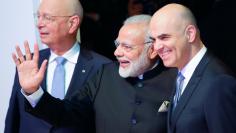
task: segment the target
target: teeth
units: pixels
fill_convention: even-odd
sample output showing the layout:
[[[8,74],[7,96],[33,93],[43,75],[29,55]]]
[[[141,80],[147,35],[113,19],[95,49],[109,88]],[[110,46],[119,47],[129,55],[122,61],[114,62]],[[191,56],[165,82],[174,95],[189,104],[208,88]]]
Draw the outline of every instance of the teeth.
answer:
[[[167,49],[165,49],[164,48],[163,53],[167,53],[171,51]]]
[[[165,49],[163,49],[163,52],[167,52],[171,50]]]
[[[167,49],[163,49],[161,52],[161,54],[160,54],[162,58],[163,58],[170,53],[171,50]]]

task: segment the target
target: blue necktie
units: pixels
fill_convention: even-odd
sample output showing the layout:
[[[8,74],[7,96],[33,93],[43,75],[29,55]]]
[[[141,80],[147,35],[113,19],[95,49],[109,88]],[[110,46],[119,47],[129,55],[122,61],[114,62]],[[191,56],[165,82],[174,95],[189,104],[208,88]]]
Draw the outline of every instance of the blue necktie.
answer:
[[[53,79],[52,86],[52,90],[51,95],[57,98],[64,99],[65,93],[65,70],[63,65],[65,64],[66,60],[64,57],[57,57],[56,59],[57,65],[55,69]]]
[[[174,99],[173,104],[173,111],[177,105],[178,102],[181,96],[181,94],[183,87],[183,82],[185,78],[182,74],[183,73],[179,72],[176,80],[176,90]]]

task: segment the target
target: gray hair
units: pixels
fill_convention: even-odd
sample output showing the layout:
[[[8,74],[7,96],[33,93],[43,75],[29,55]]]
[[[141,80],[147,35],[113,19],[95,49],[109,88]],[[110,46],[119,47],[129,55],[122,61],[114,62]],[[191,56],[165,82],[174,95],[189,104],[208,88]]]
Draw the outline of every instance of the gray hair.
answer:
[[[129,24],[136,23],[145,22],[149,23],[151,19],[151,16],[150,15],[142,14],[140,15],[135,15],[130,17],[125,20],[123,24],[126,25],[124,24]]]
[[[128,18],[124,21],[123,25],[129,24],[142,23],[147,24],[147,26],[145,30],[146,30],[145,41],[146,42],[150,41],[149,40],[148,27],[148,26],[151,20],[151,17],[153,16],[145,14],[141,14],[139,15],[135,15]],[[151,45],[145,45],[145,50],[147,50],[150,46]]]
[[[75,16],[75,14],[79,16],[81,22],[83,18],[83,8],[79,0],[73,0],[69,3],[72,4],[70,6],[72,7],[74,14]]]

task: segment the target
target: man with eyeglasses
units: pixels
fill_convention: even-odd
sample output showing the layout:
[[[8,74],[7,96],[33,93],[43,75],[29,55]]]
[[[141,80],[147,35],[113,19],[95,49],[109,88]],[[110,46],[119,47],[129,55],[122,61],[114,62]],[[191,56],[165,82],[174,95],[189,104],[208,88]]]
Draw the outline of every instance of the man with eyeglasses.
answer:
[[[35,78],[41,83],[42,78],[35,76],[38,75],[43,75],[46,68],[46,60],[41,66],[39,70],[38,69],[37,57],[34,56],[33,59],[26,59],[19,62],[17,58],[22,58],[19,54],[12,56],[17,66],[22,87],[22,92],[27,99],[36,94],[41,94],[34,101],[26,100],[25,105],[28,112],[56,126],[69,126],[74,125],[79,126],[86,121],[91,122],[90,128],[93,128],[93,122],[96,126],[96,133],[162,133],[166,132],[167,114],[168,103],[171,93],[172,83],[176,75],[176,70],[164,68],[157,54],[148,39],[148,28],[151,16],[147,15],[138,15],[129,18],[125,21],[119,32],[119,34],[115,42],[116,48],[114,54],[119,62],[105,64],[86,84],[83,88],[77,90],[77,91],[71,99],[62,101],[51,96],[45,91],[39,88],[39,84],[34,82],[25,83],[28,79]],[[38,71],[36,75],[29,75],[27,73],[36,68]],[[35,67],[26,65],[32,61]]]
[[[102,56],[90,51],[80,48],[80,44],[76,40],[77,31],[80,26],[82,20],[83,14],[83,10],[78,0],[42,0],[37,13],[35,15],[37,22],[37,26],[41,40],[45,44],[50,48],[48,48],[40,51],[38,59],[41,66],[43,60],[48,59],[48,65],[47,70],[44,76],[42,74],[42,81],[40,85],[41,88],[46,91],[50,94],[52,94],[54,88],[54,84],[59,84],[59,82],[53,82],[54,77],[53,76],[56,69],[56,61],[57,57],[63,57],[66,61],[64,64],[65,78],[62,82],[64,83],[64,87],[63,98],[70,99],[74,92],[82,86],[98,69],[102,64],[110,62],[110,60]],[[20,91],[22,87],[19,82],[18,73],[16,73],[15,79],[14,83],[8,111],[5,124],[5,133],[77,133],[90,132],[90,128],[86,127],[86,121],[84,121],[84,125],[78,126],[65,126],[57,127],[50,124],[38,118],[31,115],[24,110],[24,97]],[[28,51],[24,58],[29,58],[31,55]],[[28,47],[28,43],[25,41],[25,47]],[[18,61],[22,62],[23,57]],[[31,77],[27,80],[33,80]],[[18,45],[16,49],[19,49]]]

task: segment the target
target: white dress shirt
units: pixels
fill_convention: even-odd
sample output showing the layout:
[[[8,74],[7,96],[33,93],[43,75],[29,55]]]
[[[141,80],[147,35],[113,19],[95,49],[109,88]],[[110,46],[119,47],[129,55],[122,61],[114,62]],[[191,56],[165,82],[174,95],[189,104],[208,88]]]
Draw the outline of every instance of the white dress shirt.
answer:
[[[74,69],[77,62],[80,50],[80,46],[76,44],[68,51],[64,54],[61,56],[63,57],[67,60],[66,61],[64,65],[65,71],[65,95],[67,91],[72,77],[73,75]],[[52,85],[52,81],[55,69],[57,64],[55,59],[59,56],[52,52],[51,50],[51,56],[49,57],[47,73],[46,82],[47,82],[46,87],[47,85],[47,90],[51,95]]]
[[[205,54],[207,50],[207,49],[204,45],[199,52],[194,56],[186,66],[183,66],[185,67],[181,70],[180,71],[185,78],[184,78],[182,91],[181,92],[181,96],[184,91],[191,77],[192,77],[193,73],[195,70],[197,66]]]

